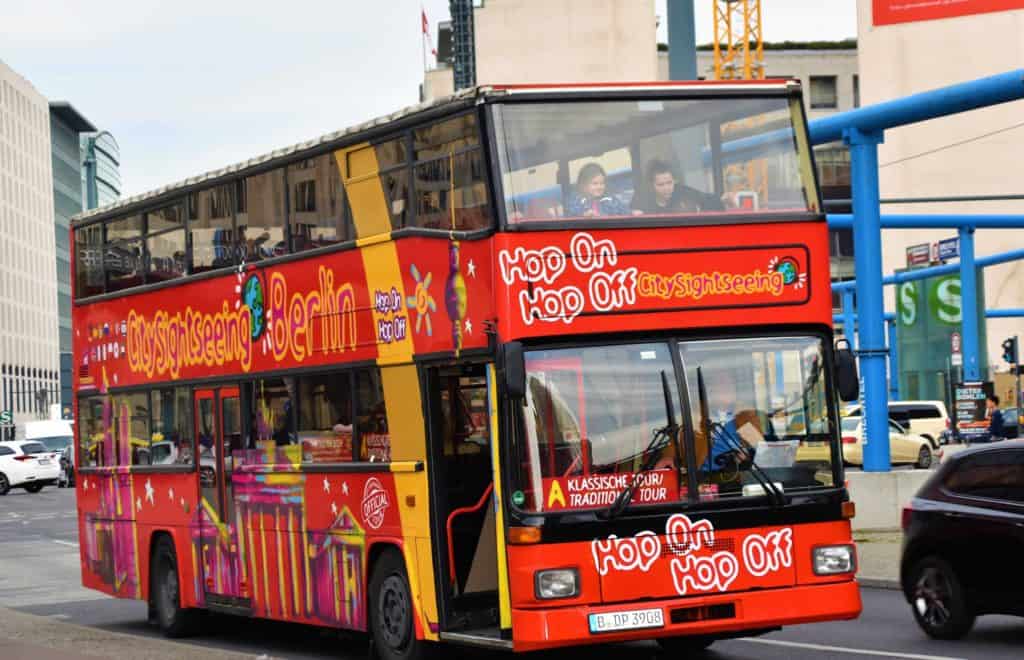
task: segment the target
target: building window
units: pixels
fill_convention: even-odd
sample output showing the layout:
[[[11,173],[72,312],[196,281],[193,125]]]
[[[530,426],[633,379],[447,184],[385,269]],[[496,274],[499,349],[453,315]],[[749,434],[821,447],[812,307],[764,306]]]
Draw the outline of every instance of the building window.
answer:
[[[354,239],[354,231],[346,204],[345,192],[335,154],[329,153],[288,166],[288,178],[291,188],[292,210],[289,221],[293,251],[309,250]]]
[[[190,272],[199,273],[214,269],[232,266],[235,262],[235,256],[237,243],[231,195],[233,185],[227,184],[190,194],[188,200],[188,228],[191,244],[190,256],[191,260]]]
[[[853,107],[855,108],[860,107],[859,75],[855,73],[852,77],[853,89]]]
[[[148,282],[164,281],[183,276],[186,272],[186,253],[184,219],[185,209],[183,203],[176,203],[146,213],[146,256],[148,265],[146,278]]]
[[[837,76],[810,76],[810,105],[811,109],[837,109]]]
[[[243,181],[244,193],[238,196],[236,221],[240,238],[244,241],[245,261],[252,262],[286,254],[288,250],[285,231],[285,185],[284,168],[278,168],[265,173],[248,177]]]
[[[850,186],[850,178],[851,174],[849,149],[842,145],[830,145],[815,149],[815,161],[818,169],[819,183],[822,187],[837,186]]]
[[[425,126],[413,132],[416,164],[414,170],[414,187],[416,198],[416,226],[424,228],[467,230],[486,228],[491,223],[485,174],[475,113],[467,113],[457,117]]]

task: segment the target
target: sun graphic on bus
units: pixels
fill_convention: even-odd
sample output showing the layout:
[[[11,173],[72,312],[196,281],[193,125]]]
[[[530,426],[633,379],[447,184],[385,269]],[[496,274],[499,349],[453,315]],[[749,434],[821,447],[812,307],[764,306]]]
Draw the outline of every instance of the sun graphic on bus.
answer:
[[[774,272],[779,272],[783,277],[783,283],[786,285],[793,285],[797,290],[805,287],[807,274],[799,272],[799,268],[796,260],[791,257],[773,257],[768,264],[769,271]]]
[[[425,324],[427,336],[432,336],[432,325],[430,313],[436,312],[437,308],[435,301],[429,292],[429,287],[432,280],[432,273],[428,272],[422,277],[416,265],[412,264],[410,268],[411,273],[416,283],[414,295],[408,296],[406,300],[408,308],[416,312],[415,332],[421,333],[421,327]]]

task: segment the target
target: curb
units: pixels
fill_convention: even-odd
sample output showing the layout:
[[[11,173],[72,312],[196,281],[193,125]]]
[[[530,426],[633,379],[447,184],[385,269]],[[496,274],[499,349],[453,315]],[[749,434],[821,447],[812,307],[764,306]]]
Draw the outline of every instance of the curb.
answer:
[[[897,590],[903,590],[899,580],[888,578],[857,576],[855,581],[862,587],[878,589]]]

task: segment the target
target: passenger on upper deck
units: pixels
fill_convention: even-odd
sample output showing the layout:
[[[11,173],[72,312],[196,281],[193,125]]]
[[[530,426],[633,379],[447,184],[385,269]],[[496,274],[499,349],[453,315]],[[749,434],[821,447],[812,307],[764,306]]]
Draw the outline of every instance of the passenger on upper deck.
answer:
[[[606,194],[606,173],[599,163],[592,162],[582,166],[577,179],[576,190],[569,198],[565,214],[570,217],[621,216],[630,215],[631,211],[615,197]]]
[[[665,161],[653,160],[648,164],[646,181],[650,189],[643,195],[637,195],[634,199],[634,209],[645,214],[663,214],[681,211],[685,212],[722,211],[726,207],[715,195],[707,194],[678,182],[672,169]]]

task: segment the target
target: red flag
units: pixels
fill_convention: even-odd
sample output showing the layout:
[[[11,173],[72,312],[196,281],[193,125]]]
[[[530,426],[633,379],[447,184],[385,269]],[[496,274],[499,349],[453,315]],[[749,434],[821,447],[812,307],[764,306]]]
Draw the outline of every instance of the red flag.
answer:
[[[429,25],[427,17],[425,13],[425,10],[421,9],[422,21],[422,31],[424,35],[429,35]]]

